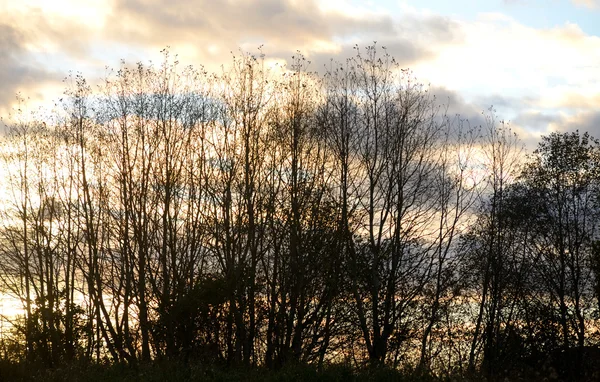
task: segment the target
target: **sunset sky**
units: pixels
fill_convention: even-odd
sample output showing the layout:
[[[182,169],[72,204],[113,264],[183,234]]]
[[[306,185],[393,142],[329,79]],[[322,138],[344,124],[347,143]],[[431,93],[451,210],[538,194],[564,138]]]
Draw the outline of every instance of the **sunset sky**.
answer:
[[[385,46],[403,67],[411,69],[419,80],[430,84],[439,99],[449,103],[451,113],[459,113],[476,125],[481,122],[481,112],[494,104],[499,117],[510,121],[526,144],[533,145],[543,133],[580,129],[600,138],[600,0],[592,0],[223,0],[0,0],[0,115],[6,115],[14,105],[16,91],[29,98],[32,104],[51,104],[51,100],[60,97],[64,88],[62,81],[69,71],[81,72],[92,81],[106,75],[106,66],[118,67],[121,58],[129,62],[160,61],[160,50],[168,46],[184,64],[204,65],[210,72],[231,61],[231,51],[255,51],[260,44],[269,59],[287,60],[299,49],[312,61],[311,70],[319,71],[333,58],[341,58],[351,55],[354,44]]]

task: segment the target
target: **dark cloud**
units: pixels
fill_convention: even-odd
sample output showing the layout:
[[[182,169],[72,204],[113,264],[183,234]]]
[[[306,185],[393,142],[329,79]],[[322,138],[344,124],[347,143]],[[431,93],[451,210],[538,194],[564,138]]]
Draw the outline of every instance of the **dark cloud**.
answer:
[[[85,20],[54,14],[47,14],[34,6],[0,17],[0,48],[3,54],[0,58],[0,81],[3,91],[0,97],[0,107],[13,97],[17,89],[25,89],[47,80],[59,81],[69,70],[80,71],[89,76],[89,70],[102,70],[105,65],[114,66],[124,54],[128,61],[146,62],[163,48],[169,46],[172,53],[186,54],[185,64],[204,64],[210,72],[231,62],[231,51],[244,50],[255,51],[258,46],[263,45],[267,58],[289,60],[298,49],[312,61],[311,70],[321,71],[334,58],[341,60],[355,54],[355,44],[365,47],[376,41],[378,47],[384,46],[402,67],[409,67],[419,61],[435,57],[437,46],[462,40],[462,30],[458,23],[442,16],[405,14],[395,18],[388,14],[376,13],[349,13],[336,9],[323,10],[316,0],[295,1],[290,0],[172,0],[167,4],[162,0],[115,0],[108,15],[98,15],[100,28],[85,24]],[[54,62],[62,62],[66,65],[60,73],[52,73],[41,61],[40,55],[28,50],[32,46]],[[60,47],[52,53],[42,53],[49,47]]]
[[[430,90],[431,93],[435,95],[437,102],[445,108],[447,115],[451,117],[456,116],[460,119],[465,121],[473,128],[483,127],[486,125],[485,114],[490,105],[483,107],[478,103],[472,103],[468,102],[457,92],[446,88],[433,86]]]
[[[407,17],[403,19],[400,27],[401,35],[408,39],[415,39],[420,42],[425,42],[425,41],[441,43],[459,42],[465,37],[459,24],[455,21],[449,18],[438,15],[431,15],[418,18],[414,17]]]
[[[0,57],[0,88],[2,89],[0,93],[0,108],[4,107],[14,100],[17,92],[21,91],[47,80],[53,76],[41,66],[32,61],[27,51],[24,47],[26,40],[22,32],[11,26],[6,24],[0,24]]]
[[[577,130],[582,133],[587,132],[594,137],[600,139],[600,111],[584,111],[576,114],[570,117],[564,117],[555,122],[558,132],[572,132]]]
[[[562,123],[563,118],[559,115],[555,114],[546,113],[538,111],[525,111],[527,112],[520,113],[514,120],[515,123],[521,126],[527,127],[532,130],[539,131],[546,131],[550,125],[553,125],[558,123]]]
[[[503,122],[517,135],[523,147],[530,151],[536,148],[539,142],[539,135],[548,133],[553,125],[562,121],[560,116],[542,112],[526,111],[528,107],[535,104],[535,100],[529,97],[507,97],[499,95],[494,95],[479,97],[470,102],[465,100],[458,92],[439,87],[434,87],[430,90],[435,94],[440,103],[448,106],[447,115],[456,115],[462,120],[466,121],[470,127],[476,129],[481,127],[484,135],[489,127],[490,117],[498,128]],[[509,111],[518,115],[512,120],[505,115]]]
[[[561,124],[563,119],[559,114],[553,113],[550,110],[546,111],[540,111],[533,109],[528,110],[521,110],[511,122],[520,129],[520,138],[522,139],[525,146],[529,151],[536,149],[539,143],[539,136],[548,134],[553,130],[554,126]]]
[[[349,18],[345,19],[340,16],[335,34],[328,36],[321,36],[321,40],[339,41],[339,49],[334,53],[327,51],[310,50],[305,53],[311,61],[313,70],[320,72],[331,67],[332,62],[343,63],[347,59],[358,54],[354,47],[358,46],[364,55],[366,46],[376,45],[378,50],[384,50],[403,68],[409,68],[420,61],[436,58],[436,48],[443,44],[461,41],[464,37],[462,29],[459,24],[447,18],[435,15],[419,17],[412,15],[403,15],[390,27],[378,30],[370,27],[370,22],[362,21]],[[286,58],[298,48],[286,42],[278,45],[274,55],[281,58]],[[345,22],[354,25],[351,32],[340,26]],[[344,42],[349,39],[353,42]],[[322,15],[318,17],[328,17]]]
[[[375,45],[380,52],[384,49],[399,64],[401,68],[407,68],[419,60],[424,59],[431,55],[428,51],[422,47],[415,44],[411,41],[403,39],[386,38],[381,38],[378,40],[365,41],[357,46],[361,49],[361,53],[364,54],[367,46],[371,46]],[[356,45],[344,44],[339,51],[334,54],[327,52],[306,52],[307,57],[311,63],[310,67],[312,71],[323,73],[340,63],[343,64],[348,59],[357,56]],[[291,55],[290,51],[281,49],[271,53],[276,57],[287,59]]]
[[[291,44],[291,50],[297,49],[305,42],[316,40],[329,40],[336,36],[352,34],[366,30],[376,34],[387,34],[393,30],[393,22],[390,16],[383,16],[364,19],[352,18],[339,13],[322,12],[314,1],[246,0],[236,1],[227,0],[216,2],[209,0],[173,0],[166,7],[162,0],[122,0],[117,2],[113,12],[111,24],[118,27],[113,31],[121,33],[125,30],[128,37],[154,43],[158,37],[166,43],[177,40],[190,38],[198,34],[212,38],[216,42],[225,39],[237,42],[257,38],[276,42],[285,41]],[[133,20],[136,24],[136,28],[127,28]]]
[[[284,0],[228,0],[217,2],[206,0],[173,0],[166,8],[160,0],[121,0],[116,3],[111,19],[107,24],[112,26],[110,32],[112,38],[157,46],[169,45],[176,48],[178,43],[193,44],[200,54],[212,60],[220,58],[207,55],[207,46],[215,45],[221,48],[221,58],[227,58],[225,53],[250,44],[254,49],[263,43],[270,57],[287,59],[299,49],[313,62],[314,70],[319,70],[334,57],[341,60],[354,54],[353,49],[356,42],[363,47],[377,41],[379,46],[386,46],[389,52],[401,65],[406,66],[435,55],[435,46],[459,40],[463,37],[461,29],[457,23],[448,18],[434,15],[420,17],[404,15],[395,21],[390,15],[375,14],[363,15],[346,14],[340,11],[322,11],[315,0],[298,1]]]
[[[483,105],[487,108],[491,106],[498,109],[503,110],[505,109],[515,111],[519,111],[527,107],[534,106],[539,99],[529,96],[516,97],[512,96],[506,96],[499,94],[492,94],[490,95],[485,95],[478,98],[478,104]]]
[[[581,111],[570,116],[549,111],[544,112],[538,111],[527,111],[523,112],[516,117],[513,122],[517,125],[531,132],[536,132],[542,135],[547,135],[554,131],[559,132],[573,132],[577,130],[582,133],[587,132],[593,137],[600,138],[600,111],[591,111]],[[527,146],[531,148],[535,147],[539,141],[534,135],[526,139]]]

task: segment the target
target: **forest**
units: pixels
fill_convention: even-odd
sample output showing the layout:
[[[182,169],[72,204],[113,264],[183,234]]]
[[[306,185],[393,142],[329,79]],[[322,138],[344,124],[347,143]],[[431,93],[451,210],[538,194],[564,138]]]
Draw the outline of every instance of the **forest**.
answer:
[[[65,92],[51,111],[29,110],[24,98],[3,125],[1,161],[0,289],[4,306],[0,339],[0,379],[90,379],[76,373],[81,368],[117,378],[151,380],[157,369],[179,365],[172,378],[204,380],[245,380],[279,374],[281,380],[598,380],[600,367],[600,143],[586,132],[558,131],[541,138],[536,150],[527,151],[508,123],[500,119],[493,108],[484,111],[481,127],[448,112],[449,106],[379,46],[355,47],[354,57],[316,69],[300,52],[285,65],[274,65],[260,52],[235,54],[219,73],[209,73],[202,67],[183,67],[167,49],[162,63],[125,63],[92,84],[80,73],[65,78]]]

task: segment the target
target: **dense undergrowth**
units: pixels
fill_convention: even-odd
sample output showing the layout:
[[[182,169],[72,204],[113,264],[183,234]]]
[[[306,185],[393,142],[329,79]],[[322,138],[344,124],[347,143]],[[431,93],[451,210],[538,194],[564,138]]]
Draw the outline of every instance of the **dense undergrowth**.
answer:
[[[562,379],[554,370],[545,368],[524,370],[510,375],[489,379],[479,373],[468,375],[458,373],[452,376],[447,375],[443,377],[420,373],[412,369],[394,369],[386,367],[357,369],[343,364],[332,364],[319,369],[311,365],[291,364],[276,370],[260,367],[247,368],[243,367],[233,367],[196,361],[168,360],[133,366],[122,364],[103,364],[83,362],[76,362],[61,367],[49,368],[40,365],[0,361],[0,381],[70,381],[74,382],[127,381],[161,382],[166,381],[203,381],[226,382],[230,381],[259,382],[314,381],[336,382],[399,381],[403,382],[466,381],[557,381]]]
[[[221,366],[189,362],[168,361],[170,362],[158,362],[134,367],[118,364],[106,364],[74,363],[68,366],[51,369],[22,364],[16,364],[4,362],[0,363],[0,381],[80,381],[84,382],[107,381],[142,381],[146,382],[171,381],[245,381],[251,382],[268,381],[275,382],[282,381],[322,381],[337,382],[366,381],[437,381],[437,378],[387,368],[356,370],[344,365],[331,365],[319,370],[314,367],[306,365],[292,365],[276,370],[271,370],[264,368],[228,368]]]

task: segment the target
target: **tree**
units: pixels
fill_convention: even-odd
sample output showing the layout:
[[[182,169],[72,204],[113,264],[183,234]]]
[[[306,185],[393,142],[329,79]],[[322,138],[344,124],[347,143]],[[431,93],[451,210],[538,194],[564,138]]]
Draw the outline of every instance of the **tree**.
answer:
[[[500,328],[511,324],[513,320],[514,302],[518,301],[519,295],[518,290],[508,290],[509,279],[523,277],[516,259],[520,256],[512,251],[518,247],[506,216],[508,189],[519,173],[520,157],[521,152],[517,138],[503,120],[497,125],[493,109],[489,109],[491,113],[486,116],[487,132],[483,150],[484,156],[483,164],[486,168],[484,199],[480,207],[480,213],[472,235],[467,240],[472,242],[466,246],[472,251],[470,261],[475,262],[474,266],[478,271],[480,295],[479,307],[475,322],[475,326],[470,348],[468,369],[474,371],[476,352],[481,340],[480,336],[482,325],[484,325],[484,367],[489,375],[493,375],[497,362],[495,352],[500,349]],[[506,317],[503,311],[506,307],[510,313]],[[472,267],[467,267],[464,271],[469,271]]]
[[[343,253],[345,270],[353,300],[357,323],[371,364],[383,366],[391,353],[397,359],[407,338],[418,331],[412,316],[417,300],[422,296],[436,265],[440,281],[437,288],[438,304],[442,288],[441,277],[455,227],[469,204],[463,197],[461,186],[455,208],[450,206],[447,195],[438,194],[440,182],[450,185],[450,177],[458,175],[460,184],[464,179],[460,173],[450,174],[451,163],[443,142],[455,132],[423,85],[416,82],[409,72],[400,69],[397,64],[386,52],[379,54],[375,46],[369,46],[365,55],[357,48],[357,56],[327,73],[327,100],[323,107],[324,119],[328,130],[326,137],[332,151],[338,191],[337,202],[340,209],[337,247]],[[429,326],[437,322],[437,304],[435,304]],[[452,216],[439,215],[439,206]],[[428,333],[422,340],[427,343]],[[432,228],[435,223],[442,228]]]
[[[531,196],[541,204],[536,219],[538,223],[536,232],[534,254],[537,260],[538,277],[548,297],[546,303],[547,309],[558,311],[557,320],[562,338],[562,347],[565,350],[575,346],[579,349],[577,363],[568,366],[567,375],[577,378],[581,366],[583,350],[586,343],[587,318],[590,314],[592,300],[594,296],[591,262],[599,215],[597,199],[598,191],[599,148],[598,141],[592,138],[586,133],[573,132],[564,134],[555,133],[543,138],[530,163],[522,174],[523,182],[530,192]]]

